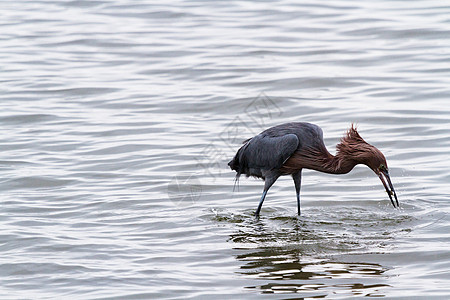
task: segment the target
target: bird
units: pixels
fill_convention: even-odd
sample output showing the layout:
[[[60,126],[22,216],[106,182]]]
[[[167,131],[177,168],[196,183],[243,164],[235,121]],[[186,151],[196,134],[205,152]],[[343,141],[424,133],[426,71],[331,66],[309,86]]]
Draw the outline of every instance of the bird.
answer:
[[[242,145],[228,165],[236,174],[235,183],[243,173],[244,175],[264,179],[264,189],[255,214],[258,218],[268,191],[280,176],[288,175],[292,176],[296,192],[298,216],[301,216],[300,203],[300,193],[302,173],[303,168],[331,174],[348,174],[357,164],[363,164],[369,167],[380,179],[394,208],[398,208],[399,204],[395,190],[391,181],[385,155],[374,146],[366,142],[359,134],[353,122],[336,147],[336,155],[330,154],[324,144],[322,129],[317,125],[305,122],[291,122],[268,128],[257,135],[244,141]]]

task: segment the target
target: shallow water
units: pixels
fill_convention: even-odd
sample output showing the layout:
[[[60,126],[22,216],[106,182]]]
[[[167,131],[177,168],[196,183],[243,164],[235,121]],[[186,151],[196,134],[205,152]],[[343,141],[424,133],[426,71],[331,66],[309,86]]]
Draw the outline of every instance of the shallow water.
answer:
[[[50,1],[9,1],[0,4],[1,145],[0,272],[0,299],[204,298],[284,298],[347,298],[352,296],[449,298],[450,293],[449,210],[450,150],[450,8],[439,1],[379,1],[375,2],[331,1],[319,4],[315,1],[275,1],[253,2],[177,1],[166,5],[149,1]],[[308,121],[322,126],[327,147],[331,152],[351,122],[357,123],[361,135],[386,155],[401,207],[394,210],[378,178],[366,167],[358,166],[348,175],[337,176],[304,170],[302,186],[302,216],[297,218],[294,185],[289,177],[280,178],[268,193],[259,221],[252,218],[264,184],[259,180],[243,177],[233,191],[234,175],[226,165],[242,141],[270,126],[292,121]]]

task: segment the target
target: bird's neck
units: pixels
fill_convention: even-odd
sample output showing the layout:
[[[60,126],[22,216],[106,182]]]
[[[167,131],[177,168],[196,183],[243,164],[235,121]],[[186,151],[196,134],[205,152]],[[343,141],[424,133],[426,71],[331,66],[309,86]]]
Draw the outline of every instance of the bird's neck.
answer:
[[[363,140],[359,135],[356,130],[352,127],[347,134],[347,135],[342,138],[340,143],[336,146],[337,152],[335,156],[331,155],[326,149],[323,144],[320,150],[318,151],[322,153],[323,161],[323,169],[320,171],[336,174],[345,174],[349,172],[358,164],[364,164],[368,165],[368,163],[373,156],[373,153],[377,153],[377,149]]]
[[[345,174],[350,172],[359,162],[348,155],[343,154],[339,152],[335,155],[330,154],[325,148],[314,154],[314,159],[308,160],[308,164],[304,167],[326,173],[335,174]]]
[[[300,152],[294,154],[284,165],[282,171],[288,174],[303,168],[315,170],[326,173],[335,174],[345,174],[349,172],[360,162],[349,155],[338,152],[335,156],[329,153],[324,146],[319,148],[310,148],[304,149]]]
[[[329,155],[324,158],[324,163],[321,170],[317,170],[327,173],[334,174],[345,174],[350,172],[359,162],[350,156],[338,154],[334,156],[328,153]]]

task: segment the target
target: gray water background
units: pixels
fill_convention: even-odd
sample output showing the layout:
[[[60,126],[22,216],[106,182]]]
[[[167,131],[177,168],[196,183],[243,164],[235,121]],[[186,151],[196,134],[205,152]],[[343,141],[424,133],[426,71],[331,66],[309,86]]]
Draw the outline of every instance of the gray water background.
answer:
[[[171,1],[18,1],[0,3],[0,173],[0,299],[163,299],[274,299],[366,296],[396,298],[446,298],[450,297],[450,234],[449,203],[450,185],[450,4],[444,1]],[[270,126],[290,121],[309,121],[322,127],[327,147],[331,152],[352,121],[358,124],[360,135],[385,153],[402,208],[394,210],[378,178],[366,166],[357,166],[349,175],[330,175],[306,170],[303,177],[301,218],[297,218],[294,185],[289,177],[280,178],[269,192],[259,220],[252,218],[264,184],[259,180],[243,177],[233,193],[234,175],[226,164],[244,140]]]

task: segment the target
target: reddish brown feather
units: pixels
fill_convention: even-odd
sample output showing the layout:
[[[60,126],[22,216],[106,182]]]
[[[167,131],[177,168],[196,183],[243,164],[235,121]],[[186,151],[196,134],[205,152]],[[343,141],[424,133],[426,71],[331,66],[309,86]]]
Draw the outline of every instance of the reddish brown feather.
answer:
[[[285,174],[292,174],[303,168],[312,169],[327,173],[340,174],[348,173],[356,164],[365,164],[376,172],[381,164],[387,164],[384,155],[375,147],[367,143],[359,134],[354,123],[336,147],[337,152],[335,156],[331,155],[324,146],[317,148],[302,148],[294,153],[285,163],[280,171]]]

